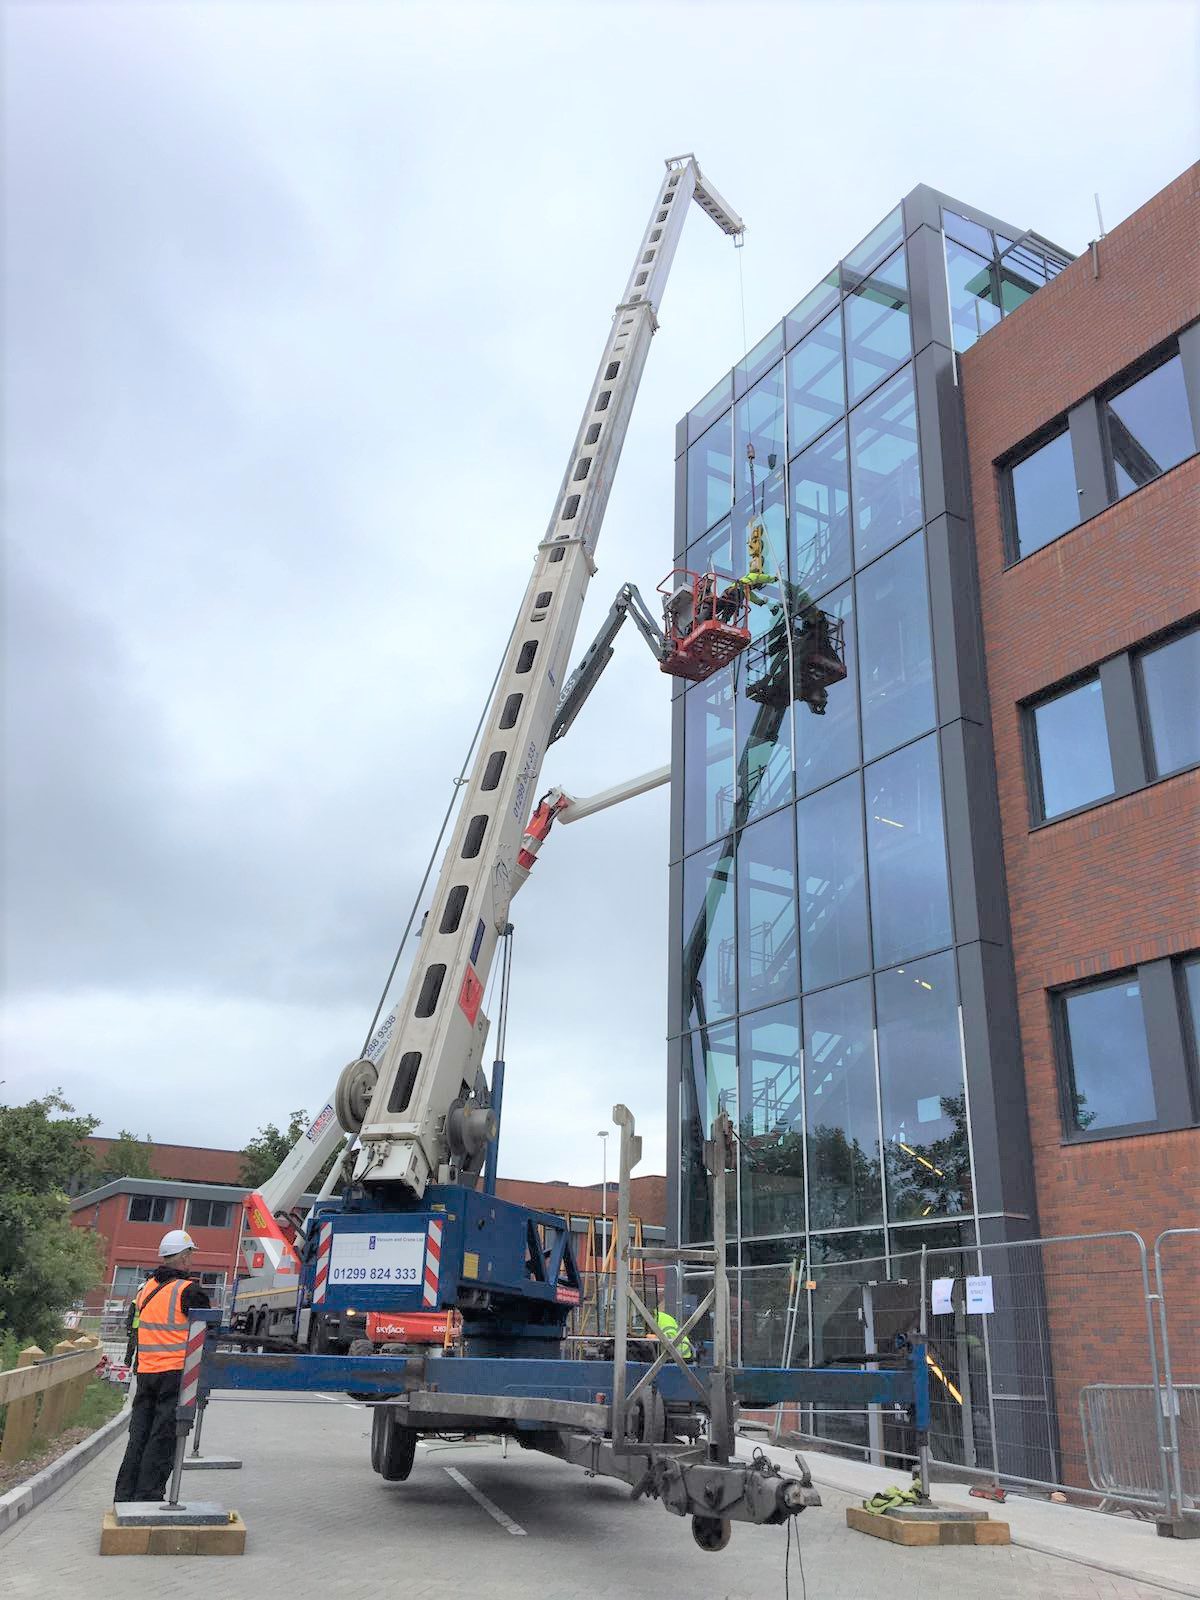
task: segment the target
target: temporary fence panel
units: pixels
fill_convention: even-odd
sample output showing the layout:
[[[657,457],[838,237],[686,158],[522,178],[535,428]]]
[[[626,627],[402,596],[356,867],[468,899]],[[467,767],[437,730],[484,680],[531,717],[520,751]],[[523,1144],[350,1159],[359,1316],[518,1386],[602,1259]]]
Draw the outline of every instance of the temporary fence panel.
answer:
[[[1154,1246],[1154,1280],[1159,1318],[1163,1383],[1162,1405],[1170,1464],[1171,1511],[1176,1516],[1200,1518],[1200,1228],[1170,1230],[1160,1235]]]

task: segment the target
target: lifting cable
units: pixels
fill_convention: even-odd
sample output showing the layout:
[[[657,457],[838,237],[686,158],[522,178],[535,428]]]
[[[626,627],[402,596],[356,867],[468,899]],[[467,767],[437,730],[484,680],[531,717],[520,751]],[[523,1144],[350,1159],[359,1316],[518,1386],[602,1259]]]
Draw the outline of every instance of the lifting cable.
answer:
[[[472,760],[514,637],[521,619],[521,613],[519,608],[458,775],[453,780],[453,790],[393,960],[359,1055],[365,1056],[389,993],[405,944],[410,933],[434,866],[437,861],[443,838],[462,789],[468,782],[467,773]]]

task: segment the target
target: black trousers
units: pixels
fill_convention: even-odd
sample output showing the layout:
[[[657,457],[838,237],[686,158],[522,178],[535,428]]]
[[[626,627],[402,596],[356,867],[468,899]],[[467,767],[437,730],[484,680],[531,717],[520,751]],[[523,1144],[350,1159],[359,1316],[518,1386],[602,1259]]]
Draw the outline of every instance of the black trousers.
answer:
[[[126,1452],[118,1476],[115,1492],[115,1501],[162,1501],[173,1466],[176,1439],[175,1416],[181,1381],[181,1368],[170,1371],[138,1375]]]

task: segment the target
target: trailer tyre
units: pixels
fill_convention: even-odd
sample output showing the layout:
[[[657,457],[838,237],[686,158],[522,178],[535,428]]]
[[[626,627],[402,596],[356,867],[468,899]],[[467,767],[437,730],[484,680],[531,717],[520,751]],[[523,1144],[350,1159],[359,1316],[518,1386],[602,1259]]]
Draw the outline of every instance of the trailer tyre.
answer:
[[[417,1438],[416,1430],[398,1425],[394,1410],[391,1406],[376,1407],[373,1415],[371,1443],[371,1461],[373,1469],[388,1482],[404,1481],[409,1477],[414,1463]]]

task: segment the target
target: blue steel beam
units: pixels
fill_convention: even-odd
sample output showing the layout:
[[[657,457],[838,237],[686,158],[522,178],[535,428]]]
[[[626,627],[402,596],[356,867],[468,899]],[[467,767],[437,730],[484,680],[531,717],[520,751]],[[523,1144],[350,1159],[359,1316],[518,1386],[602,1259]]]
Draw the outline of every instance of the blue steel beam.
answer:
[[[465,1395],[499,1395],[606,1403],[611,1399],[614,1370],[612,1362],[545,1359],[311,1355],[295,1353],[256,1355],[216,1351],[206,1355],[203,1380],[206,1388],[307,1391],[338,1390],[383,1397],[414,1389]],[[917,1429],[929,1426],[929,1389],[924,1346],[917,1345],[906,1366],[873,1371],[858,1368],[730,1369],[734,1393],[743,1405],[760,1407],[785,1402],[862,1406],[870,1404],[912,1406]],[[694,1392],[679,1369],[667,1366],[656,1379],[658,1390],[668,1403],[694,1401]],[[631,1388],[648,1369],[647,1363],[628,1363],[628,1383]],[[705,1383],[710,1369],[698,1364],[692,1371]]]

